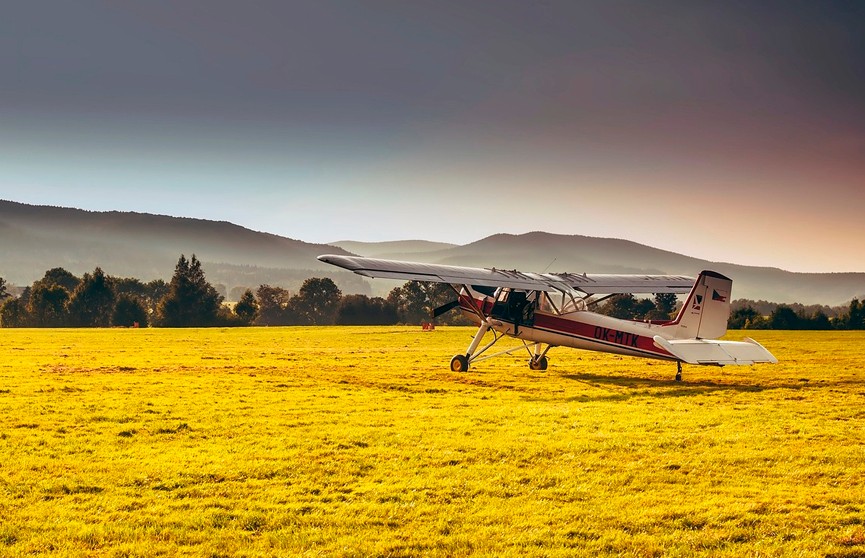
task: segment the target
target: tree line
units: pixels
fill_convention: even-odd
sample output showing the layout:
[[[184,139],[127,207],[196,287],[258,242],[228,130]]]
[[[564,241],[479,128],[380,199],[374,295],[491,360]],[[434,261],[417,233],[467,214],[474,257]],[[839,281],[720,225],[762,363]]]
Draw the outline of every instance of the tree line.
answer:
[[[0,277],[0,327],[191,327],[269,325],[371,325],[416,324],[430,321],[433,309],[455,299],[455,293],[447,284],[410,281],[390,291],[386,298],[358,294],[344,295],[330,278],[307,278],[295,294],[279,286],[261,285],[254,292],[247,287],[233,306],[207,281],[200,262],[193,253],[190,259],[181,254],[169,283],[159,279],[145,283],[135,278],[120,278],[107,275],[99,267],[80,278],[62,268],[50,269],[16,298],[9,295],[7,282]],[[746,300],[734,300],[728,323],[729,329],[865,329],[865,304],[854,298],[848,307],[788,305]],[[617,318],[643,320],[668,320],[674,317],[680,305],[675,294],[658,294],[652,299],[638,299],[632,294],[614,295],[592,306],[592,310]],[[470,322],[459,313],[451,312],[435,319],[440,324],[464,325]]]
[[[261,285],[255,290],[246,289],[234,305],[226,303],[223,295],[207,281],[200,261],[194,255],[189,259],[181,254],[170,282],[157,279],[146,283],[134,278],[122,278],[106,275],[100,267],[80,278],[62,268],[50,269],[16,298],[10,295],[6,281],[0,277],[0,327],[197,327],[263,325],[362,325],[419,324],[430,319],[432,310],[454,298],[456,294],[446,285],[409,282],[392,290],[386,298],[343,294],[330,278],[308,278],[295,294],[279,286]],[[438,323],[463,324],[469,323],[457,313],[437,318]]]
[[[731,311],[728,321],[728,329],[834,330],[865,330],[865,303],[854,297],[848,306],[831,307],[823,305],[782,304],[744,299],[735,300],[731,304]],[[601,313],[618,318],[638,320],[661,320],[672,319],[676,314],[680,306],[674,294],[657,294],[654,299],[638,299],[631,294],[613,295],[595,310]]]
[[[738,300],[733,303],[728,323],[729,329],[770,329],[793,330],[865,330],[865,303],[854,297],[848,306],[831,307],[820,305],[784,304],[768,303],[764,301]]]

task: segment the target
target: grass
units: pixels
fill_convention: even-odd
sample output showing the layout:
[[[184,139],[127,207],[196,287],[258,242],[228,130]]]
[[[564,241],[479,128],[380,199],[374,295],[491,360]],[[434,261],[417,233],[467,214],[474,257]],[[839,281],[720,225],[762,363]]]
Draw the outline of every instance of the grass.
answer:
[[[782,363],[750,367],[685,367],[683,383],[674,382],[674,364],[563,349],[551,350],[548,372],[529,371],[525,354],[482,362],[465,375],[448,371],[449,356],[466,348],[472,331],[465,328],[338,328],[334,327],[177,330],[2,330],[0,348],[0,556],[590,556],[800,556],[865,557],[865,335],[861,332],[752,332]]]

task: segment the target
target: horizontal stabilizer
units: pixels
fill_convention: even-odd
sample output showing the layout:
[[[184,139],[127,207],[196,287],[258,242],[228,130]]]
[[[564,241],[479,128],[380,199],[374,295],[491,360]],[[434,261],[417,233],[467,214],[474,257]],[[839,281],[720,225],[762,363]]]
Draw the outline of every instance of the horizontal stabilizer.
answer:
[[[668,340],[656,335],[653,339],[656,346],[667,351],[679,360],[691,364],[718,365],[748,365],[758,363],[777,363],[778,359],[762,346],[748,337],[742,342],[734,341],[694,339],[684,339]]]

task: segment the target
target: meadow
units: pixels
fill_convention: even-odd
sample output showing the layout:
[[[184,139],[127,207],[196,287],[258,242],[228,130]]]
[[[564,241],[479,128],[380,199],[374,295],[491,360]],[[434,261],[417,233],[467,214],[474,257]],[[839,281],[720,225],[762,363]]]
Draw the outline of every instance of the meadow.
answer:
[[[547,372],[529,371],[525,353],[480,362],[468,373],[452,373],[448,367],[450,356],[465,349],[473,332],[471,328],[358,327],[288,328],[190,329],[1,330],[0,335],[0,556],[778,556],[865,557],[865,332],[749,332],[781,360],[780,364],[724,368],[685,366],[683,382],[674,382],[675,364],[553,348]]]

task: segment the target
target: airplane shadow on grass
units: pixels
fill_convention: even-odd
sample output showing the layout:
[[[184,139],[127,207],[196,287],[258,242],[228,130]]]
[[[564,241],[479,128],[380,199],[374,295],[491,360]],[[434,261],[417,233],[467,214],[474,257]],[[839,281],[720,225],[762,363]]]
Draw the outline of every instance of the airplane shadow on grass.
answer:
[[[806,386],[796,384],[763,386],[752,384],[726,383],[709,381],[677,382],[672,379],[661,379],[580,373],[562,375],[563,378],[584,384],[590,388],[607,391],[604,393],[575,395],[567,400],[584,402],[593,401],[622,401],[637,397],[669,398],[684,397],[729,391],[748,393],[758,393],[766,390],[779,389],[801,389]]]

